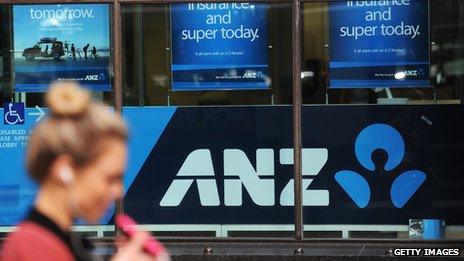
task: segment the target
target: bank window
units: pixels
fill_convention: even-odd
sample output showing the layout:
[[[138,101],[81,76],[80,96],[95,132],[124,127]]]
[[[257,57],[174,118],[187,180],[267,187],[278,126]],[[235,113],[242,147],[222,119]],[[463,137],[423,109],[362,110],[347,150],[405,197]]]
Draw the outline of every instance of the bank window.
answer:
[[[64,81],[76,81],[91,91],[95,99],[101,100],[108,104],[113,104],[113,94],[114,88],[112,67],[111,30],[111,22],[110,18],[111,4],[37,4],[25,5],[19,4],[17,5],[0,5],[1,21],[0,32],[2,36],[0,40],[0,83],[3,102],[15,101],[23,103],[27,107],[44,106],[43,97],[50,83]]]
[[[388,5],[378,4],[379,1],[364,1],[312,2],[303,4],[302,17],[303,28],[302,79],[303,103],[308,104],[460,104],[462,100],[463,84],[463,70],[462,61],[464,57],[463,34],[461,21],[463,17],[462,1],[393,1]]]
[[[138,106],[157,105],[167,106],[198,105],[253,105],[292,104],[292,93],[291,6],[287,4],[273,3],[186,3],[182,4],[153,4],[123,5],[122,9],[124,98],[124,105]]]

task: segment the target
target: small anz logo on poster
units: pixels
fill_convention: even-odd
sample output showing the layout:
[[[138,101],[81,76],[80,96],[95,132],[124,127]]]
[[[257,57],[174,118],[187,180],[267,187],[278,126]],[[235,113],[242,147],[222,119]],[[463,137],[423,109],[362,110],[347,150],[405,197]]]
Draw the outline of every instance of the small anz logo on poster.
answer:
[[[106,78],[104,74],[103,73],[98,75],[97,74],[93,75],[86,75],[85,79],[83,80],[88,81],[102,81],[106,79],[104,78]]]
[[[85,80],[86,81],[97,81],[98,79],[98,75],[86,75]]]

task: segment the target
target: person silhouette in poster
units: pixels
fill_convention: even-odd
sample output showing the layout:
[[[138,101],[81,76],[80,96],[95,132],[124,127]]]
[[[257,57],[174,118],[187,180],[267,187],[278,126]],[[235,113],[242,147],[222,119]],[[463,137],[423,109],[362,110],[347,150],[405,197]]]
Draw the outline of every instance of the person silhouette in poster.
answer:
[[[76,59],[76,49],[74,44],[75,43],[71,44],[71,51],[73,59]]]
[[[99,56],[97,54],[97,50],[95,46],[94,45],[91,51],[92,54],[95,59],[99,58]]]
[[[85,55],[85,59],[87,59],[88,58],[87,51],[90,45],[89,43],[83,47],[84,55]]]
[[[57,52],[57,48],[56,44],[52,44],[51,47],[51,51],[50,55],[54,57],[55,60],[57,60],[57,58],[55,58],[55,53]],[[58,57],[59,59],[59,54]]]

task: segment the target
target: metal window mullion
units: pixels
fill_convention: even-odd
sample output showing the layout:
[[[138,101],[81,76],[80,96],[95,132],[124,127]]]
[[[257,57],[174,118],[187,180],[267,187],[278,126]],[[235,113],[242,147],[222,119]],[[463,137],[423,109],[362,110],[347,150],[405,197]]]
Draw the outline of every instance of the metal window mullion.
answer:
[[[117,113],[122,114],[122,55],[121,18],[121,6],[119,0],[114,0],[112,9],[113,13],[112,17],[113,19],[113,30],[112,34],[113,48],[113,68],[114,76],[113,80],[114,84],[114,107]],[[115,201],[115,213],[120,214],[124,212],[124,206],[123,197]],[[122,232],[115,226],[116,235],[120,235]]]
[[[301,10],[300,0],[294,0],[292,7],[292,43],[293,55],[292,59],[293,69],[293,133],[294,159],[294,198],[295,228],[295,238],[298,242],[303,240],[303,220],[302,197],[302,170],[301,161],[302,145],[301,112],[302,108],[301,85],[301,39],[300,8]]]

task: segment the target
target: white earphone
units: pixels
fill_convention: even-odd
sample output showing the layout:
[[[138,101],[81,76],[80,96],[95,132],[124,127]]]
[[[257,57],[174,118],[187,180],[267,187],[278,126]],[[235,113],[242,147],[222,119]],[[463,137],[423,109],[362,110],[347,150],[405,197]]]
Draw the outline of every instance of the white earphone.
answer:
[[[68,166],[66,166],[61,169],[59,174],[61,179],[64,184],[68,186],[69,185],[74,181],[74,175],[72,169]]]

